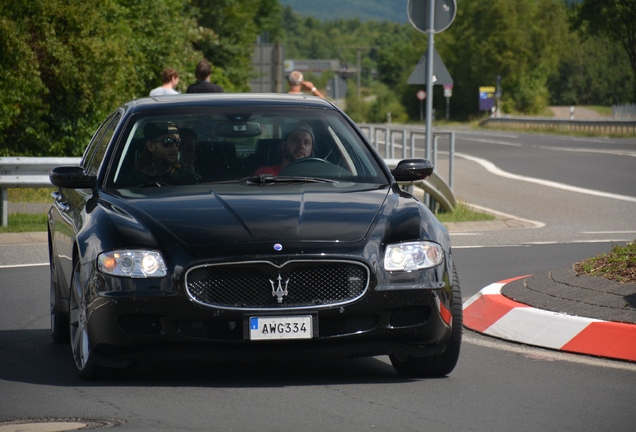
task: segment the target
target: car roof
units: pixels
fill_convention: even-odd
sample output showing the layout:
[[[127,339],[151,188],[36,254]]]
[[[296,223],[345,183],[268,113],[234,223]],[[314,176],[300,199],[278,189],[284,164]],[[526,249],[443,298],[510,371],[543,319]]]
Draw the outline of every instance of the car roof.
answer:
[[[201,94],[182,94],[140,98],[126,103],[126,109],[136,112],[181,108],[185,109],[189,108],[216,107],[228,108],[233,107],[270,107],[274,106],[295,108],[306,107],[337,109],[335,105],[327,100],[312,96],[292,94],[264,93],[205,93]]]

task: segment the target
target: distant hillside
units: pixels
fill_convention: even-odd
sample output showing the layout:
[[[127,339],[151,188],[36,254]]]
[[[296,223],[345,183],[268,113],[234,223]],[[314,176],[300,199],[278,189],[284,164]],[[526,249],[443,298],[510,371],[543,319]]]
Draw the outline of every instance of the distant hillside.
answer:
[[[408,0],[293,0],[279,0],[283,6],[291,6],[294,11],[302,16],[315,18],[321,21],[330,21],[340,19],[352,19],[357,18],[363,21],[373,20],[380,21],[389,21],[401,23],[408,23],[407,8]]]
[[[291,6],[294,11],[300,15],[306,17],[310,16],[321,21],[330,21],[340,19],[352,19],[357,18],[363,21],[373,20],[380,21],[388,21],[402,23],[408,23],[407,6],[409,0],[279,0],[283,6]],[[570,4],[582,2],[584,0],[563,0]]]

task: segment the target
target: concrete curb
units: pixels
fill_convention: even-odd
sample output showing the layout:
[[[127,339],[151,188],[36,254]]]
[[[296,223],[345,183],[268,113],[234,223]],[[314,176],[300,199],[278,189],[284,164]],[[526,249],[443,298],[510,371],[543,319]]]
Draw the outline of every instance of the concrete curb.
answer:
[[[464,327],[491,336],[520,343],[568,352],[636,362],[636,325],[582,317],[541,310],[512,300],[501,294],[502,289],[506,284],[532,275],[526,275],[494,283],[484,288],[464,303]]]
[[[46,244],[48,241],[47,232],[25,232],[21,233],[0,233],[0,245],[16,245],[39,244]]]

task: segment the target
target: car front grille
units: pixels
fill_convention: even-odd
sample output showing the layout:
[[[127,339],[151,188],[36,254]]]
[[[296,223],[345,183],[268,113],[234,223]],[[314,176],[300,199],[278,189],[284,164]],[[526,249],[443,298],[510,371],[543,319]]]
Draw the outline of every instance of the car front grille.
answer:
[[[281,266],[265,261],[246,262],[198,266],[189,270],[186,275],[186,290],[189,297],[200,304],[227,309],[266,309],[313,308],[338,305],[350,302],[359,298],[365,293],[369,283],[369,269],[360,263],[351,261],[289,261]]]

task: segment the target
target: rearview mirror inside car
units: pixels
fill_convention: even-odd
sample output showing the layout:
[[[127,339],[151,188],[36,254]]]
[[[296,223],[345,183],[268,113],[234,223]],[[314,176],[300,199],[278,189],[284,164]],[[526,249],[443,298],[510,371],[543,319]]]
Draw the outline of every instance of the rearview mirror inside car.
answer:
[[[216,132],[217,135],[225,137],[251,137],[261,135],[262,132],[260,124],[256,122],[227,122],[225,123],[221,123],[217,125]]]

